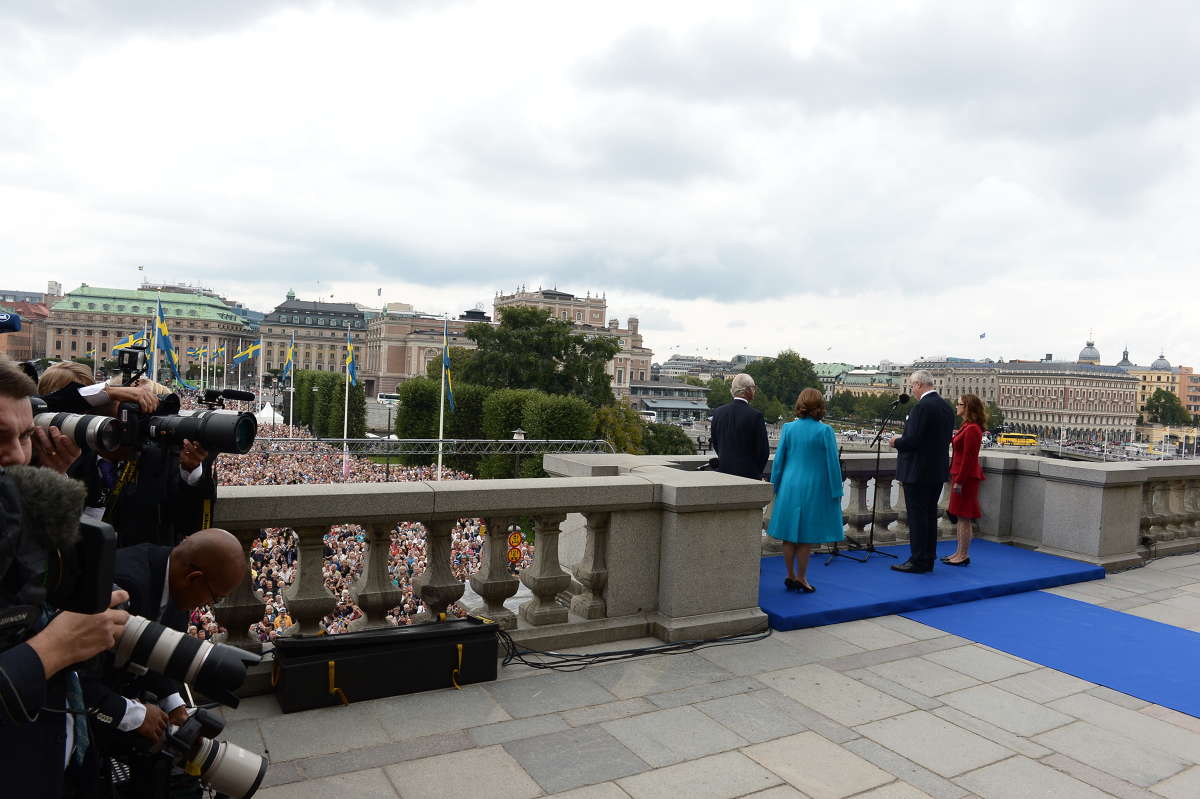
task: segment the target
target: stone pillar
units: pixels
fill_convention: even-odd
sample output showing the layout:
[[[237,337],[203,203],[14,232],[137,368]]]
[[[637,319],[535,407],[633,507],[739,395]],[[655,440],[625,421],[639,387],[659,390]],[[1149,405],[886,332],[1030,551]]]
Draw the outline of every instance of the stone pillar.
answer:
[[[1175,539],[1185,538],[1190,534],[1187,525],[1187,514],[1184,507],[1184,480],[1171,480],[1166,483],[1167,505],[1169,512],[1169,522],[1167,528]]]
[[[517,623],[515,614],[504,606],[504,601],[515,594],[519,585],[517,579],[510,574],[506,557],[509,519],[505,517],[493,517],[486,520],[486,533],[481,554],[480,570],[469,578],[472,589],[484,600],[484,604],[471,610],[477,614],[492,619],[503,629],[514,629]]]
[[[425,529],[426,569],[413,580],[413,591],[425,605],[432,621],[438,619],[450,604],[461,598],[464,592],[464,585],[453,575],[450,565],[452,531],[456,521],[452,519],[438,519],[424,522]]]
[[[392,525],[388,523],[374,523],[367,526],[368,546],[367,561],[364,568],[365,580],[357,595],[357,602],[362,609],[369,624],[373,626],[381,626],[387,623],[385,616],[387,610],[400,604],[403,600],[403,591],[392,584],[387,568],[389,563]]]
[[[893,509],[896,516],[896,521],[891,525],[890,529],[896,542],[905,542],[909,540],[910,534],[910,529],[908,523],[908,516],[903,484],[897,481],[898,490],[896,503]]]
[[[938,515],[937,530],[939,538],[956,538],[956,529],[955,524],[951,523],[945,514],[947,514],[951,490],[951,484],[948,482],[944,484],[942,492],[938,502]]]
[[[258,528],[230,529],[241,543],[246,560],[246,573],[244,579],[225,600],[213,608],[215,617],[229,632],[228,643],[242,647],[250,646],[257,651],[260,642],[250,639],[248,629],[251,624],[262,620],[265,609],[264,605],[254,593],[252,582],[249,575],[249,554],[253,540],[259,537],[261,532]]]
[[[889,529],[889,525],[897,520],[898,514],[892,507],[891,500],[891,493],[894,482],[891,476],[881,474],[875,481],[875,484],[871,493],[875,519],[875,533],[874,538],[877,543],[890,543],[896,540],[895,533]]]
[[[867,501],[867,490],[869,478],[865,475],[853,475],[848,478],[850,483],[850,493],[849,502],[844,511],[847,535],[857,541],[865,542],[865,529],[870,521],[870,511]]]
[[[531,590],[535,596],[521,605],[519,609],[520,617],[532,625],[538,626],[567,622],[568,610],[557,602],[557,595],[570,586],[571,576],[562,570],[559,562],[558,545],[561,524],[565,519],[565,514],[548,514],[537,516],[535,526],[536,534],[534,558],[532,564],[520,576],[521,582]]]
[[[316,634],[320,629],[320,619],[334,608],[337,602],[324,586],[322,569],[324,561],[323,546],[323,535],[328,532],[328,527],[298,527],[299,538],[296,579],[284,592],[287,608],[302,634]]]
[[[1200,535],[1200,480],[1194,479],[1183,480],[1183,489],[1184,495],[1183,499],[1184,509],[1187,519],[1185,526],[1188,537],[1195,537]]]
[[[608,576],[607,565],[608,531],[611,513],[592,512],[584,514],[587,524],[584,554],[573,570],[575,578],[583,586],[583,593],[572,597],[570,611],[576,615],[586,619],[597,619],[606,617],[606,606],[604,594]],[[535,563],[537,553],[535,549]]]
[[[1165,541],[1173,538],[1173,533],[1166,527],[1169,517],[1167,486],[1164,481],[1147,481],[1146,488],[1150,493],[1150,522],[1149,535],[1157,542]]]

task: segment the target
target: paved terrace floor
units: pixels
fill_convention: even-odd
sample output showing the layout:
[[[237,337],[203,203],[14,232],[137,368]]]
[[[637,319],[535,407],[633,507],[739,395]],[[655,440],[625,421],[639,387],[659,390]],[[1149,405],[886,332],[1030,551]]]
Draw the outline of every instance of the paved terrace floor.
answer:
[[[573,674],[509,667],[497,682],[281,716],[272,697],[254,697],[229,714],[228,738],[257,751],[269,746],[273,763],[262,799],[321,797],[523,799],[546,796],[580,799],[628,799],[754,796],[762,799],[1015,797],[1200,798],[1200,720],[1019,659],[897,616],[782,633],[759,642],[593,667]],[[1093,583],[1054,589],[1055,593],[1200,632],[1200,554],[1170,558]],[[1197,664],[1163,663],[1163,669],[1197,668]]]

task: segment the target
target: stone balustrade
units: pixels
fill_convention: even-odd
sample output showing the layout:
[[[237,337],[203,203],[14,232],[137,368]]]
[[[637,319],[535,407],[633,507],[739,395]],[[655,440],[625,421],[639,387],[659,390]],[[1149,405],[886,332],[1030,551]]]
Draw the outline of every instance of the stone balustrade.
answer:
[[[483,518],[486,531],[479,570],[468,579],[481,604],[469,609],[495,620],[519,641],[540,648],[573,646],[651,635],[670,641],[762,630],[767,620],[757,605],[762,509],[769,499],[771,486],[711,472],[688,471],[666,462],[616,456],[546,456],[548,470],[557,458],[601,458],[607,463],[587,474],[539,479],[232,487],[220,488],[213,524],[233,531],[248,549],[263,528],[291,527],[299,533],[297,576],[283,596],[300,633],[315,633],[336,602],[323,583],[323,536],[333,524],[357,524],[365,528],[368,545],[363,573],[351,592],[372,626],[386,624],[384,613],[401,602],[401,592],[391,583],[387,569],[391,530],[397,521],[419,522],[425,527],[426,569],[414,579],[413,589],[434,618],[464,595],[464,585],[451,571],[451,530],[459,518]],[[263,604],[246,581],[214,611],[230,632],[231,643],[246,644],[247,627],[262,618]],[[518,519],[533,519],[535,541],[533,563],[514,576],[506,559],[509,525]],[[533,596],[517,606],[510,601],[523,583]],[[579,462],[566,470],[587,471]]]

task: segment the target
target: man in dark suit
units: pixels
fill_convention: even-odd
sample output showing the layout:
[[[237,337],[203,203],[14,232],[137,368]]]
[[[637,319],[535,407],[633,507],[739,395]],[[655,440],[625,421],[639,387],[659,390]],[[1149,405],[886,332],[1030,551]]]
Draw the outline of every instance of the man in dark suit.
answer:
[[[897,478],[903,485],[910,532],[910,558],[907,562],[891,566],[893,570],[909,573],[924,573],[932,571],[936,551],[937,503],[943,486],[949,476],[949,446],[953,433],[955,412],[934,388],[932,377],[928,371],[918,370],[909,377],[911,393],[918,401],[908,416],[901,436],[892,440],[891,444],[897,451]]]
[[[141,544],[117,550],[113,581],[129,593],[129,612],[158,622],[181,633],[187,630],[189,612],[203,605],[215,604],[225,598],[240,584],[247,570],[247,562],[241,545],[233,535],[219,528],[200,531],[184,539],[174,548],[149,544]],[[168,722],[178,725],[187,720],[187,710],[179,694],[180,686],[173,680],[152,672],[140,677],[110,673],[102,680],[90,680],[84,687],[85,699],[102,747],[110,755],[129,751],[134,736],[141,736],[151,743],[161,738]],[[143,704],[136,699],[148,691],[158,698],[158,704]]]
[[[750,406],[757,388],[751,375],[740,373],[733,378],[731,389],[733,400],[715,411],[712,418],[711,431],[712,445],[718,456],[717,471],[757,480],[762,480],[769,453],[768,439],[763,413]]]

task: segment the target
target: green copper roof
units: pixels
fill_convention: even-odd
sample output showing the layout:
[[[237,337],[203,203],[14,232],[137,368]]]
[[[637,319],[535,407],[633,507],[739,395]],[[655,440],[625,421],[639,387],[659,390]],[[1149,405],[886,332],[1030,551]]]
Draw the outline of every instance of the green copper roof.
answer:
[[[196,294],[93,287],[84,285],[70,292],[51,309],[57,311],[101,313],[124,313],[150,316],[154,313],[157,302],[161,300],[166,318],[207,320],[245,324],[245,320],[217,298]]]

